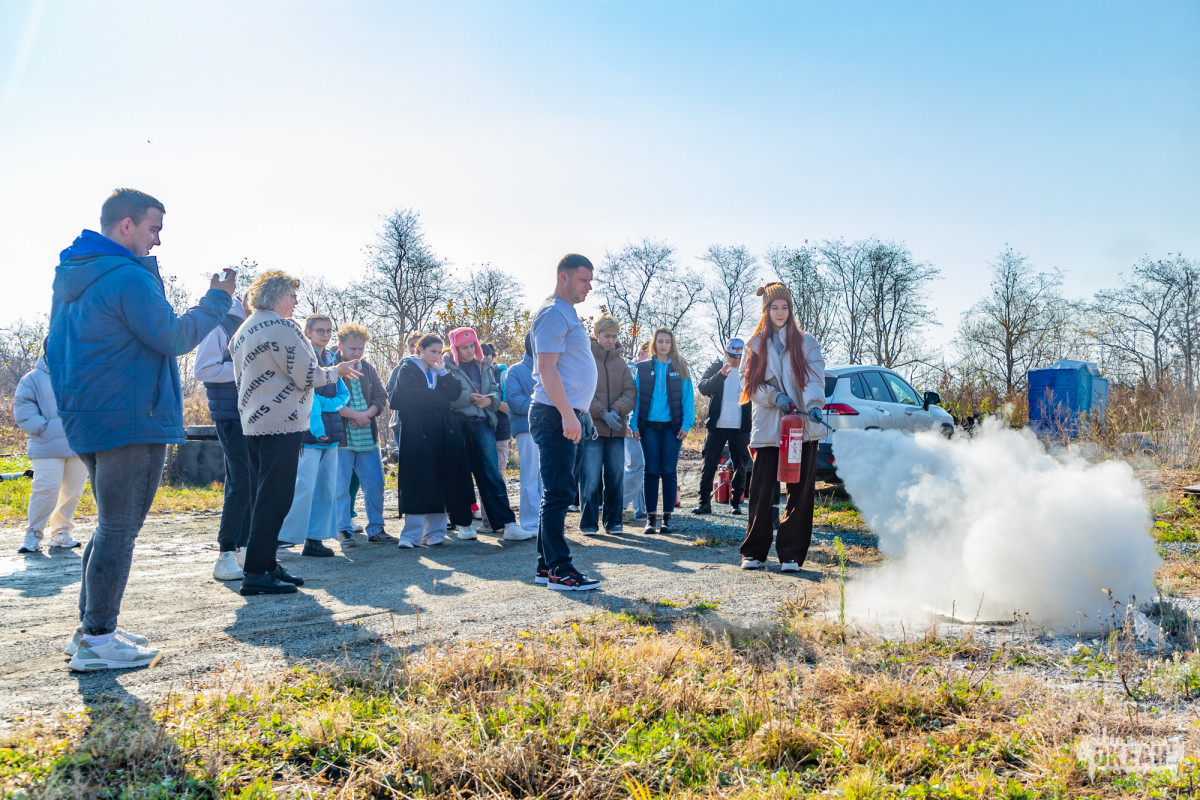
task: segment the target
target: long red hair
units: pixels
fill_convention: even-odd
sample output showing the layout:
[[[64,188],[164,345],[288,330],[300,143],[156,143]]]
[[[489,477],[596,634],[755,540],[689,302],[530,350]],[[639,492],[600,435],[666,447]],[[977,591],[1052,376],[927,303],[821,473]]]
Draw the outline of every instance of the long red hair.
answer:
[[[763,314],[752,335],[751,342],[757,342],[757,351],[747,347],[746,377],[739,402],[744,403],[750,402],[751,395],[766,384],[766,374],[768,363],[768,356],[765,348],[769,346],[769,339],[774,334],[768,308]],[[786,347],[793,372],[801,390],[805,388],[808,382],[807,361],[802,349],[803,333],[796,322],[789,302],[788,315],[782,327],[785,332]],[[782,375],[780,377],[779,391],[784,391]],[[791,398],[797,402],[802,402],[801,398]]]

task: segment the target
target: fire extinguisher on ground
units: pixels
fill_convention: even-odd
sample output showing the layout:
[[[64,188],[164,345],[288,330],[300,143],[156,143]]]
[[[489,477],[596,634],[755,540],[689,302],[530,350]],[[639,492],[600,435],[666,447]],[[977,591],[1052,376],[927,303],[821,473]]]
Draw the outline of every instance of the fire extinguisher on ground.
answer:
[[[731,477],[731,470],[727,462],[722,461],[717,471],[716,496],[717,502],[722,503],[728,503],[730,499]]]
[[[779,455],[777,475],[778,481],[782,483],[794,483],[799,482],[801,476],[802,454],[803,450],[805,417],[798,414],[787,414],[782,417],[780,433]]]

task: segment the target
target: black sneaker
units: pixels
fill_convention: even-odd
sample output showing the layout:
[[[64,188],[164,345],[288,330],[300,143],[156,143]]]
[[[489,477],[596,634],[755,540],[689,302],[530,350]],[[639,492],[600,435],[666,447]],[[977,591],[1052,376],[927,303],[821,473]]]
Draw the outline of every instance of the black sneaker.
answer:
[[[659,534],[666,534],[673,533],[673,528],[671,524],[671,514],[664,514],[663,517],[662,523],[658,530]]]
[[[731,505],[731,515],[741,515],[742,511],[739,503],[733,502]]]
[[[400,540],[384,531],[381,531],[373,535],[367,537],[367,541],[371,543],[378,543],[395,544]]]
[[[289,583],[298,586],[304,585],[304,579],[293,575],[284,568],[283,565],[277,563],[276,567],[270,574],[275,577],[278,581]]]
[[[691,510],[691,514],[702,515],[707,515],[713,513],[710,502],[703,501]]]
[[[600,580],[589,578],[572,567],[568,567],[548,574],[548,588],[555,591],[584,591],[596,589],[600,586]]]
[[[545,585],[549,583],[549,570],[545,567],[540,567],[536,569],[535,578],[535,583],[541,585]]]
[[[321,541],[312,539],[306,539],[304,545],[301,555],[312,557],[332,557],[336,554],[332,549],[324,545]]]
[[[264,573],[256,577],[252,578],[248,576],[243,577],[240,590],[240,595],[247,596],[266,594],[279,594],[294,593],[298,591],[295,584],[278,580],[273,573]]]

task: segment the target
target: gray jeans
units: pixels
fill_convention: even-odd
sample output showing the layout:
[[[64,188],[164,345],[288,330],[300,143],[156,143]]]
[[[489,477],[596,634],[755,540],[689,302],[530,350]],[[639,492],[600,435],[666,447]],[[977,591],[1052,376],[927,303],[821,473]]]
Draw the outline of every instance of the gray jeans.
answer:
[[[150,509],[162,476],[166,449],[166,444],[135,444],[103,451],[79,454],[87,468],[98,512],[98,524],[82,555],[79,611],[84,634],[103,635],[115,630],[130,571],[135,540]]]

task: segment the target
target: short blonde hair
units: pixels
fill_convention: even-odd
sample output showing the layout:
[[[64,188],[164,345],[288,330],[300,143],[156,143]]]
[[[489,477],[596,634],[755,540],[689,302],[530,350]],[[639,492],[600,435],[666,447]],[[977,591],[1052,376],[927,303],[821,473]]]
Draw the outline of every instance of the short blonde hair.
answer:
[[[279,270],[271,270],[256,277],[247,290],[245,296],[248,303],[254,310],[273,310],[288,295],[297,291],[300,286],[299,280]]]
[[[349,323],[342,326],[337,333],[339,342],[351,339],[358,339],[365,343],[370,341],[370,333],[364,326],[353,323]]]
[[[619,332],[620,328],[620,324],[616,318],[610,315],[603,315],[597,319],[594,325],[594,331],[598,336],[602,331],[609,330],[615,330]]]

